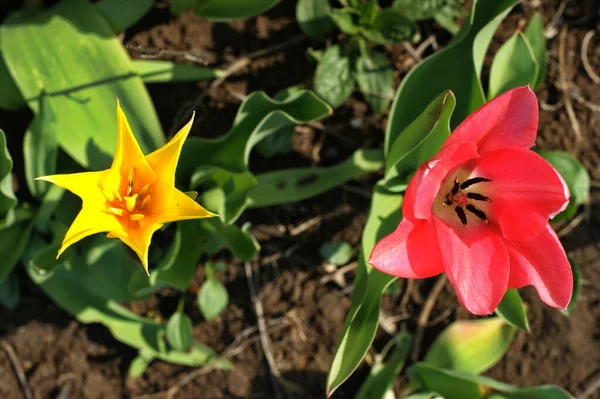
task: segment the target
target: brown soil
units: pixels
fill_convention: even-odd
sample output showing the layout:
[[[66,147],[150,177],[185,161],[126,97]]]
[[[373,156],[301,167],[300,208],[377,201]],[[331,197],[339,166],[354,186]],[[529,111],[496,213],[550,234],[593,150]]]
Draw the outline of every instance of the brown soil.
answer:
[[[263,246],[259,261],[253,263],[254,276],[269,327],[273,356],[281,373],[294,389],[286,389],[288,397],[323,398],[326,373],[349,305],[353,275],[348,272],[345,283],[319,282],[328,273],[318,253],[320,243],[332,240],[347,240],[357,252],[369,205],[369,193],[378,176],[370,176],[312,199],[294,204],[246,212],[241,220],[253,222],[252,231]],[[102,325],[82,325],[54,305],[20,270],[22,301],[14,311],[0,310],[0,338],[14,349],[36,398],[73,398],[166,397],[166,392],[195,370],[155,361],[140,379],[127,379],[127,369],[136,352],[114,340]],[[531,333],[518,332],[508,354],[487,375],[515,385],[558,384],[577,396],[600,377],[600,293],[594,288],[600,281],[600,193],[594,190],[586,219],[562,239],[569,253],[581,267],[583,286],[574,313],[568,318],[542,304],[533,290],[522,290],[529,309]],[[580,156],[596,182],[600,179],[600,113],[581,101],[571,100],[580,126],[580,138],[575,134],[559,87],[558,50],[565,51],[566,63],[564,74],[579,98],[600,105],[600,84],[592,80],[583,67],[579,51],[584,34],[599,25],[597,0],[568,3],[556,32],[551,32],[549,74],[539,97],[544,106],[540,118],[540,149],[564,149]],[[209,323],[202,319],[191,293],[187,294],[187,312],[194,321],[194,337],[221,353],[243,335],[241,350],[232,359],[236,367],[235,371],[211,371],[198,376],[178,389],[175,398],[274,398],[273,385],[255,327],[256,322],[242,265],[222,254],[229,267],[222,276],[232,300],[221,316]],[[125,33],[124,41],[135,58],[141,54],[137,47],[188,52],[217,65],[299,36],[292,2],[284,2],[264,16],[228,24],[211,24],[189,12],[173,19],[164,8],[155,7],[141,22]],[[192,134],[216,137],[229,129],[242,96],[259,89],[272,95],[287,86],[310,82],[314,67],[303,54],[308,47],[322,45],[307,39],[274,53],[257,59],[217,89],[210,91],[198,109],[199,117]],[[386,117],[374,117],[358,93],[324,123],[326,132],[305,127],[296,129],[293,154],[266,160],[254,154],[250,163],[256,172],[295,166],[328,165],[338,162],[358,147],[381,146]],[[149,88],[165,131],[172,133],[179,120],[179,112],[192,104],[207,83],[155,85]],[[433,282],[424,280],[383,300],[384,315],[408,314],[408,327],[412,329]],[[451,289],[445,287],[430,317],[436,322],[425,331],[424,349],[451,321],[469,316],[459,306]],[[527,1],[512,12],[492,45],[493,50],[531,15],[535,3],[548,23],[553,17],[561,1]],[[166,319],[175,310],[178,296],[171,291],[164,291],[133,307],[138,313]],[[0,398],[19,398],[23,394],[5,350],[0,350]],[[14,155],[19,150],[18,135],[28,123],[31,114],[0,112],[1,126],[9,133],[9,144]],[[386,48],[397,69],[397,82],[416,63],[402,45]],[[351,398],[369,370],[365,364],[333,397]],[[594,37],[587,52],[591,66],[600,74],[600,37]],[[441,46],[448,42],[448,36],[433,24],[423,24],[425,35],[436,33]],[[378,349],[391,337],[381,330],[374,345]],[[567,29],[566,49],[559,49],[559,30]],[[352,118],[363,123],[358,129],[348,125]],[[194,286],[205,278],[199,267]],[[401,378],[395,386],[399,393]],[[599,392],[588,398],[600,398]]]

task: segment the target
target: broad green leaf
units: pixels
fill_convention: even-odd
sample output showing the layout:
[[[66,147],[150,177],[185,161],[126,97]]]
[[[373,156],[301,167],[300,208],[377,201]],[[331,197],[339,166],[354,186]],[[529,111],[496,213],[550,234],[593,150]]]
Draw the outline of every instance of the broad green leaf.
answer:
[[[421,386],[423,390],[438,392],[444,399],[479,399],[491,392],[498,392],[504,394],[500,397],[515,399],[575,399],[563,389],[548,385],[533,387],[521,388],[502,383],[487,377],[457,371],[442,369],[426,363],[419,362],[412,365],[408,370],[408,375]]]
[[[333,9],[330,16],[340,30],[345,33],[349,35],[355,35],[361,32],[361,26],[359,25],[358,16],[353,12],[347,9]]]
[[[169,61],[161,60],[133,60],[132,63],[138,75],[142,78],[145,83],[164,83],[181,82],[205,80],[216,78],[224,76],[224,71],[216,69],[202,67],[186,64],[180,64]]]
[[[17,264],[27,246],[32,229],[32,223],[29,221],[21,221],[0,229],[0,256],[2,260],[0,263],[0,283],[1,285]]]
[[[434,156],[439,150],[450,134],[450,121],[456,102],[453,92],[448,91],[441,94],[429,104],[427,108],[398,136],[392,145],[386,159],[386,174],[382,183],[387,189],[395,191],[393,187],[398,183],[406,183],[410,174],[414,172],[420,164]]]
[[[206,221],[200,220],[190,220],[177,222],[175,235],[174,235],[171,246],[159,265],[155,270],[151,270],[151,281],[160,281],[170,286],[182,291],[186,290],[189,285],[198,264],[201,255],[203,251],[202,246],[208,235],[204,227]]]
[[[205,319],[209,321],[218,316],[226,307],[229,301],[229,298],[227,290],[223,284],[215,277],[211,276],[204,282],[200,288],[197,299],[199,308]]]
[[[422,0],[418,1],[410,0],[395,0],[391,7],[407,18],[414,21],[432,18],[445,4],[447,0]]]
[[[120,32],[130,27],[140,20],[151,8],[154,2],[153,0],[130,0],[126,1],[118,0],[100,0],[95,4],[98,10],[111,25],[115,32]]]
[[[403,399],[443,399],[439,394],[432,392],[425,392],[423,393],[418,393],[403,397]]]
[[[546,40],[544,36],[544,30],[542,16],[539,12],[536,11],[531,18],[524,32],[525,35],[532,49],[539,67],[539,72],[536,81],[532,86],[535,89],[539,88],[545,80],[547,72],[548,57]]]
[[[147,153],[163,144],[164,138],[156,113],[142,80],[137,76],[129,57],[108,23],[98,12],[94,5],[84,0],[63,0],[53,7],[35,13],[20,11],[13,13],[5,20],[0,29],[0,37],[4,59],[19,89],[35,114],[39,113],[39,98],[43,94],[48,96],[48,102],[56,117],[56,128],[60,145],[70,156],[83,166],[95,170],[100,170],[110,166],[117,140],[116,107],[116,98],[118,98],[139,141],[143,151]]]
[[[317,94],[333,107],[337,107],[346,101],[346,100],[352,93],[354,89],[354,78],[351,71],[351,60],[343,47],[335,45],[328,48],[323,55],[315,71],[314,84],[314,89]]]
[[[13,162],[12,158],[8,150],[5,133],[0,128],[0,227],[10,225],[14,219],[14,209],[18,203],[13,189],[13,180],[12,176]],[[0,282],[2,281],[2,277],[0,277]]]
[[[571,315],[579,297],[581,288],[581,274],[580,269],[577,263],[573,259],[569,257],[569,261],[571,266],[573,277],[573,290],[571,299],[567,307],[568,308],[562,312],[567,316]]]
[[[193,343],[191,351],[185,353],[168,348],[164,340],[166,333],[166,326],[135,314],[111,299],[109,294],[104,296],[99,295],[92,291],[89,282],[83,281],[64,265],[60,265],[51,273],[41,274],[29,266],[27,270],[32,280],[59,306],[73,315],[82,323],[101,323],[109,329],[114,338],[127,345],[145,351],[150,355],[168,362],[195,367],[216,361],[217,368],[231,369],[230,363],[218,357],[211,349],[198,342]],[[45,244],[41,243],[33,246],[31,250],[32,254]]]
[[[352,156],[336,165],[323,168],[310,168],[290,169],[266,173],[257,175],[257,186],[248,194],[248,206],[252,208],[271,206],[285,203],[294,202],[313,197],[345,182],[365,174],[379,170],[382,165],[382,155],[380,150],[372,149],[359,149]]]
[[[525,331],[529,331],[529,325],[525,307],[519,294],[516,289],[509,289],[494,312],[512,326]]]
[[[58,186],[51,184],[44,196],[43,196],[41,205],[38,208],[34,220],[35,226],[38,231],[46,234],[50,228],[51,219],[56,209],[60,206],[62,198],[66,190]]]
[[[352,257],[353,253],[352,246],[348,242],[344,241],[332,241],[322,245],[319,252],[320,252],[321,257],[329,263],[340,266],[344,265],[348,263]]]
[[[524,34],[518,30],[498,51],[491,65],[488,94],[488,98],[491,99],[515,87],[529,85],[533,85],[537,82],[539,71],[539,65],[535,58],[532,48]]]
[[[276,155],[287,154],[293,151],[291,140],[294,133],[294,127],[287,127],[289,128],[282,129],[268,136],[257,144],[256,149],[264,158],[271,158]]]
[[[0,305],[11,310],[13,310],[18,305],[20,298],[20,291],[19,282],[15,274],[16,273],[11,273],[0,285]]]
[[[177,310],[168,320],[166,328],[166,337],[169,344],[174,350],[181,352],[185,352],[189,350],[193,343],[192,330],[192,321],[187,315]]]
[[[336,26],[330,17],[331,11],[327,0],[298,0],[296,7],[296,16],[300,29],[309,36],[323,40],[334,30]]]
[[[7,67],[2,54],[1,47],[0,48],[0,86],[2,89],[0,93],[0,108],[8,110],[17,110],[25,108],[27,105],[21,93],[15,83]]]
[[[277,5],[282,0],[254,0],[250,1],[246,0],[196,0],[196,4],[194,9],[195,13],[206,19],[217,22],[222,22],[237,19],[246,19],[260,14]]]
[[[314,94],[308,91],[302,91],[292,95],[284,101],[275,101],[262,92],[251,93],[242,104],[237,114],[232,128],[224,135],[215,139],[210,139],[195,137],[188,138],[182,152],[177,171],[179,179],[185,186],[189,184],[195,171],[202,167],[209,168],[218,167],[234,173],[246,173],[250,153],[253,147],[267,136],[286,126],[308,122],[328,115],[332,112],[331,108]]]
[[[402,195],[392,190],[387,189],[386,180],[381,180],[374,189],[369,215],[363,233],[354,291],[350,308],[329,371],[327,381],[327,392],[331,393],[349,377],[358,366],[367,352],[374,338],[378,325],[381,296],[386,288],[396,278],[373,269],[366,261],[378,240],[395,230],[401,218]],[[444,93],[433,102],[433,110],[437,106],[440,110],[432,115],[432,109],[423,111],[425,115],[407,129],[406,139],[414,140],[413,144],[395,149],[394,154],[396,160],[404,158],[406,153],[415,153],[410,158],[411,164],[418,165],[426,160],[437,151],[436,143],[441,143],[449,133],[448,122],[454,108],[453,97],[448,93]],[[446,118],[438,123],[436,119]],[[420,149],[424,144],[428,149]],[[398,137],[404,137],[403,131]],[[420,137],[426,138],[419,142]]]
[[[355,66],[355,78],[359,88],[365,99],[369,103],[376,113],[383,113],[390,103],[394,95],[394,88],[393,69],[388,58],[382,54],[372,51],[369,57],[361,56],[357,59]]]
[[[179,15],[188,10],[192,8],[196,1],[197,0],[167,0],[168,5],[169,3],[169,8],[170,12],[174,15]]]
[[[568,220],[575,216],[579,207],[587,202],[590,194],[591,180],[588,171],[580,162],[577,158],[563,151],[540,151],[540,155],[550,163],[562,176],[568,187],[571,195],[569,204],[565,210],[555,217],[552,221],[557,222]]]
[[[142,376],[145,372],[147,368],[154,359],[151,353],[145,353],[146,351],[140,349],[138,356],[135,357],[130,364],[128,371],[128,378],[138,378]]]
[[[456,96],[457,104],[451,123],[452,129],[469,114],[485,102],[485,98],[479,78],[483,64],[483,60],[490,41],[498,25],[519,0],[500,0],[491,2],[487,1],[474,0],[470,16],[449,46],[428,57],[411,70],[403,80],[396,93],[386,131],[385,153],[387,153],[395,139],[422,111],[429,103],[443,91],[452,90]]]
[[[356,394],[355,399],[384,399],[386,394],[392,387],[394,379],[400,372],[404,366],[405,361],[410,349],[412,341],[411,335],[404,330],[391,341],[395,346],[391,355],[385,360],[389,348],[385,348],[383,352],[378,356],[376,361],[371,370],[369,375]]]
[[[387,9],[378,12],[373,22],[368,26],[362,29],[362,33],[367,39],[379,44],[393,44],[401,41],[410,39],[414,34],[416,30],[416,25],[411,21],[402,16],[399,12],[391,9]]]
[[[362,247],[359,257],[359,261],[351,305],[328,373],[326,389],[329,396],[349,377],[359,365],[369,348],[375,336],[378,324],[381,296],[385,288],[396,278],[376,271],[366,263],[372,249],[377,241],[393,231],[401,219],[401,213],[402,195],[385,191],[376,186],[374,191],[369,214],[362,237]]]
[[[486,371],[501,359],[508,350],[516,329],[499,318],[487,318],[476,320],[460,320],[453,323],[449,326],[438,336],[429,349],[423,362],[442,368],[476,374]]]
[[[35,116],[23,139],[23,154],[26,180],[30,191],[34,197],[39,198],[43,197],[49,190],[51,186],[47,182],[35,180],[35,178],[54,174],[56,171],[56,164],[58,152],[58,132],[56,129],[56,117],[47,96],[43,95],[40,99],[39,112]]]
[[[448,0],[446,4],[440,8],[438,12],[435,13],[433,17],[436,22],[442,27],[453,35],[455,35],[459,32],[460,28],[456,21],[465,16],[467,13],[463,6],[464,0]]]

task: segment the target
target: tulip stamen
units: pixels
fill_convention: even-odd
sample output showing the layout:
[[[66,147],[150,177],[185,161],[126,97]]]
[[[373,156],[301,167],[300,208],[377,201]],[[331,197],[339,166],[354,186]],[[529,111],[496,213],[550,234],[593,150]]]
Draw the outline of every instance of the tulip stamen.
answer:
[[[483,201],[490,202],[491,204],[492,200],[490,198],[485,196],[478,193],[471,193],[471,192],[466,194],[468,199],[472,199],[478,201]]]
[[[471,204],[467,204],[466,207],[467,211],[468,211],[476,216],[484,222],[484,223],[489,224],[489,222],[485,213],[486,212],[484,212],[473,205]]]
[[[460,220],[463,227],[466,226],[467,222],[467,217],[462,207],[460,206],[456,206],[455,209],[455,211],[457,215]]]
[[[460,184],[460,189],[463,190],[473,185],[483,182],[491,182],[491,180],[486,178],[480,177],[476,177],[467,180]]]

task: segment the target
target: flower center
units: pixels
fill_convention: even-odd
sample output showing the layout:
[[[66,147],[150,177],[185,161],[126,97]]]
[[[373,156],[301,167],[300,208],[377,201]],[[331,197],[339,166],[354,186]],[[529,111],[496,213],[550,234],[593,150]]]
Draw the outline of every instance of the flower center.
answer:
[[[477,184],[491,182],[491,180],[483,177],[476,177],[468,179],[462,182],[461,183],[457,176],[454,180],[451,190],[446,194],[443,204],[444,207],[454,207],[454,211],[463,226],[467,226],[467,212],[472,214],[482,221],[487,225],[489,222],[486,213],[475,205],[473,204],[481,201],[488,202],[493,202],[490,198],[479,193],[469,190],[467,193],[466,189]]]
[[[124,196],[117,190],[109,191],[105,189],[102,189],[103,194],[107,202],[107,211],[117,216],[122,216],[127,217],[133,221],[139,221],[145,217],[144,213],[143,213],[151,197],[148,193],[151,184],[144,185],[138,192],[134,192],[134,179],[135,171],[133,168],[129,170],[126,193]]]

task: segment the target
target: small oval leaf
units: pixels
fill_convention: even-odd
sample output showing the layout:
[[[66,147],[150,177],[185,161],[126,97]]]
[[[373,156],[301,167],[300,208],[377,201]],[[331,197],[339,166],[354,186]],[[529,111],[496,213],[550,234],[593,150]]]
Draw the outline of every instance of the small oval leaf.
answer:
[[[353,252],[352,247],[348,242],[342,241],[334,241],[327,243],[323,244],[320,249],[320,254],[323,259],[332,264],[340,266],[344,265],[348,263],[352,257]]]
[[[525,311],[525,307],[517,290],[513,289],[509,289],[496,309],[496,314],[502,318],[511,325],[522,330],[529,331],[529,326],[527,316]]]
[[[501,359],[508,349],[515,331],[514,327],[506,323],[500,318],[488,318],[488,319],[456,321],[443,331],[436,339],[425,356],[424,362],[438,367],[476,374],[480,374],[488,369]]]
[[[339,46],[331,46],[325,52],[315,72],[314,85],[314,89],[317,94],[332,106],[336,107],[342,104],[352,93],[354,89],[354,78],[351,72],[351,67],[350,60],[347,56],[343,48]]]
[[[197,299],[199,308],[206,320],[209,321],[215,318],[224,310],[227,305],[229,300],[228,293],[225,286],[220,281],[213,277],[211,277],[205,281],[202,285]]]
[[[193,341],[192,334],[192,321],[188,316],[181,312],[175,312],[170,318],[167,323],[166,330],[166,337],[169,344],[175,351],[185,352],[190,349]]]

